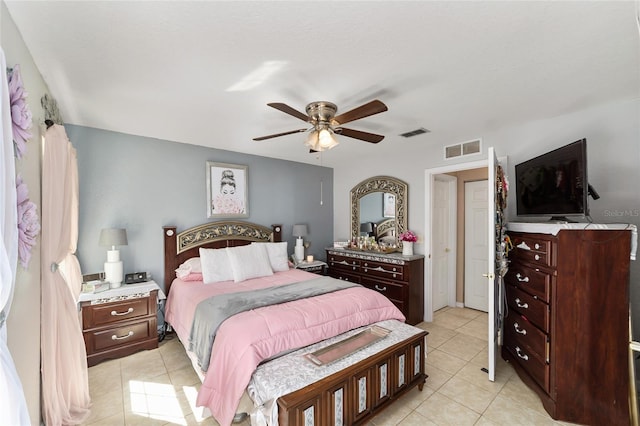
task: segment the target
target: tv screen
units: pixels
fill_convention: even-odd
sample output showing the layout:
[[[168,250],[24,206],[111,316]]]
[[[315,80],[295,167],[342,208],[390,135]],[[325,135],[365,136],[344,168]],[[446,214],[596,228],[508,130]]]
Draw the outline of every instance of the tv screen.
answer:
[[[586,139],[582,139],[519,164],[515,165],[517,208],[517,216],[556,216],[560,219],[570,216],[588,216],[587,198],[588,194]]]

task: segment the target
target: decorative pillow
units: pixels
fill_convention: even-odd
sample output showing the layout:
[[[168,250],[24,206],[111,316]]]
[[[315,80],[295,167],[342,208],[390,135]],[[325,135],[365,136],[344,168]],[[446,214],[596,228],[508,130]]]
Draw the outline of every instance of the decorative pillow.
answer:
[[[206,284],[233,280],[233,274],[229,262],[229,257],[225,248],[217,249],[210,249],[200,248],[199,250],[202,269],[203,281]]]
[[[262,245],[248,244],[250,245],[226,248],[233,277],[234,282],[240,282],[248,279],[274,275],[270,263],[266,248]]]
[[[201,273],[191,273],[186,276],[182,278],[181,277],[182,281],[203,281],[203,274]]]
[[[201,273],[202,271],[201,262],[199,257],[194,257],[196,258],[191,258],[186,261],[180,265],[178,269],[175,270],[177,277],[183,279],[191,273]]]
[[[258,242],[253,242],[252,245],[262,245],[266,247],[267,252],[269,259],[270,264],[273,272],[278,272],[290,270],[289,265],[287,250],[287,242],[279,242],[275,243],[271,242],[262,243]]]

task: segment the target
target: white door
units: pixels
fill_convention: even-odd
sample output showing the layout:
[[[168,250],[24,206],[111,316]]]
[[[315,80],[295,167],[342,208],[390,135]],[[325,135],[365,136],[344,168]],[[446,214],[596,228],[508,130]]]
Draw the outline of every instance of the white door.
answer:
[[[455,302],[455,262],[453,258],[455,250],[455,189],[457,178],[449,175],[437,175],[434,180],[433,237],[433,285],[432,289],[433,301],[433,310],[435,311]]]
[[[506,264],[502,260],[500,270],[496,274],[496,239],[500,238],[499,245],[503,241],[502,236],[506,222],[504,215],[502,197],[506,200],[506,188],[502,188],[499,194],[496,188],[498,181],[503,182],[502,169],[493,148],[489,146],[488,151],[488,195],[487,202],[488,206],[487,235],[489,242],[487,249],[488,255],[486,278],[488,282],[488,356],[489,362],[488,371],[490,380],[495,382],[496,364],[498,353],[499,338],[502,326],[503,301],[500,275],[506,273]]]
[[[486,225],[488,220],[488,208],[487,204],[488,190],[487,180],[465,182],[465,228],[464,289],[464,303],[465,307],[479,310],[488,313],[488,298],[487,279],[483,276],[486,272],[488,251],[488,246],[491,241],[487,239]]]

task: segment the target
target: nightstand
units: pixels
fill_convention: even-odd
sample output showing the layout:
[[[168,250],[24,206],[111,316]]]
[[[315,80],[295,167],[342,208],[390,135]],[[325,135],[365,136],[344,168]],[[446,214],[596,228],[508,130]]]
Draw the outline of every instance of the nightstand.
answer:
[[[141,283],[130,284],[98,293],[80,293],[79,300],[81,312],[83,337],[85,342],[88,366],[92,366],[104,360],[126,356],[143,349],[153,349],[158,347],[157,318],[157,305],[159,300],[167,298],[154,280]]]
[[[299,269],[320,275],[326,275],[327,273],[328,264],[322,261],[315,260],[311,262],[303,261],[296,265],[296,269]]]

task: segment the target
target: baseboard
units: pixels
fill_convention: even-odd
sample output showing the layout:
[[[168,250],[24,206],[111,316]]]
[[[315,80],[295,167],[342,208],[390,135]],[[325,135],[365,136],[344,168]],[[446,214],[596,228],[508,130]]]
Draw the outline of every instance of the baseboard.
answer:
[[[463,302],[456,302],[456,307],[459,308],[463,308],[465,307]]]

